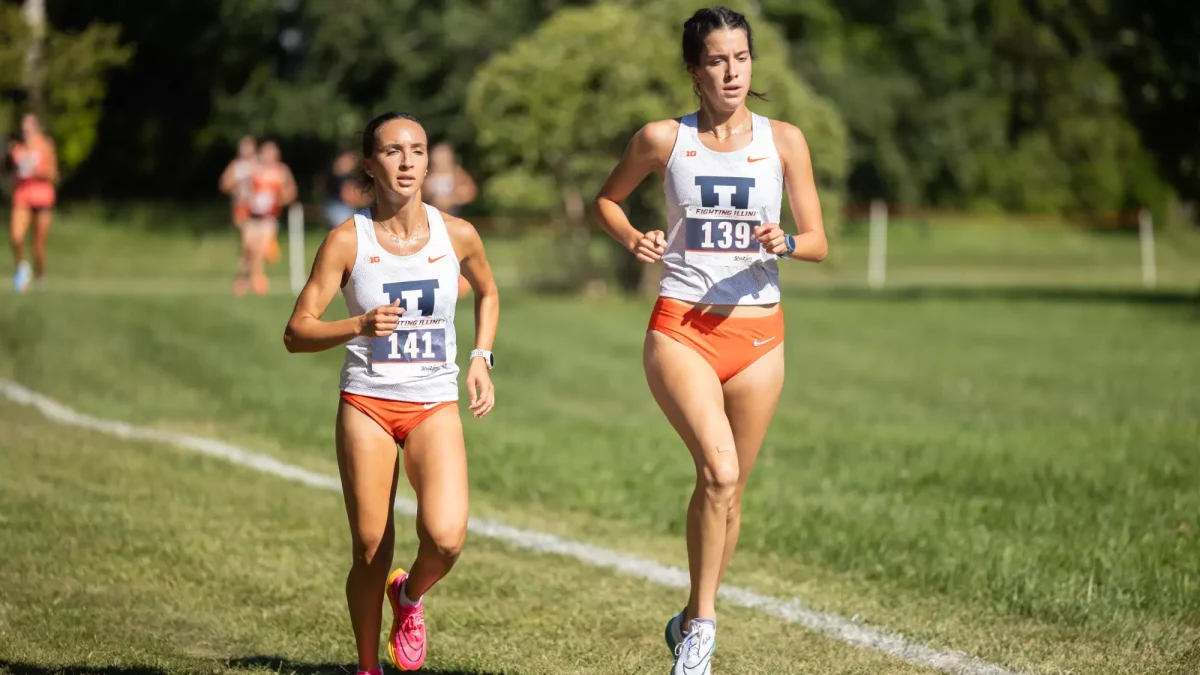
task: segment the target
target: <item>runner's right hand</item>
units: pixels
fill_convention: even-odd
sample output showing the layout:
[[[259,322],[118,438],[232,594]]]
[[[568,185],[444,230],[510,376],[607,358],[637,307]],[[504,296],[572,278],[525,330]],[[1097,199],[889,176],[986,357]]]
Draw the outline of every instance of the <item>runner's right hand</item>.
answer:
[[[635,246],[633,252],[638,260],[645,263],[652,263],[657,262],[666,251],[666,238],[664,233],[660,230],[655,230],[644,233]]]
[[[393,333],[397,327],[399,318],[404,312],[398,299],[391,304],[380,306],[361,315],[359,335],[370,337],[385,337]]]

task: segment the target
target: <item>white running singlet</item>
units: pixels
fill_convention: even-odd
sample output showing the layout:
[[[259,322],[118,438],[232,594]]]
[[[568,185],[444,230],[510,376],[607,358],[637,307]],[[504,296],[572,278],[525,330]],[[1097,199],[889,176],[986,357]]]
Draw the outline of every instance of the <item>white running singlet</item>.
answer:
[[[658,295],[696,303],[732,305],[762,305],[780,302],[777,257],[765,251],[754,235],[753,228],[762,223],[779,223],[783,188],[783,174],[769,119],[752,113],[752,139],[745,149],[728,152],[710,151],[699,139],[696,113],[681,118],[676,141],[665,170],[664,188],[666,197],[667,249],[662,258],[665,268]]]
[[[357,316],[398,299],[403,310],[396,330],[388,337],[357,337],[346,344],[346,356],[340,379],[340,389],[348,393],[406,402],[432,402],[457,401],[459,397],[456,335],[454,323],[460,266],[440,211],[425,203],[431,237],[425,247],[410,256],[398,256],[383,249],[376,239],[374,224],[370,217],[359,214],[353,216],[357,237],[356,260],[348,281],[342,290],[350,316]]]

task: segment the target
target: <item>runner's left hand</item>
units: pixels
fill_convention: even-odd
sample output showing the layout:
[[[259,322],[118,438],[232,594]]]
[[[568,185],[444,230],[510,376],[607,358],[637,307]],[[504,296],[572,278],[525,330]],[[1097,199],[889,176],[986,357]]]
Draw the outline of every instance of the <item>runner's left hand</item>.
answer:
[[[495,399],[494,387],[490,379],[487,364],[483,358],[474,358],[471,362],[466,382],[470,401],[470,409],[474,417],[481,418],[490,412],[494,405]]]
[[[768,253],[775,255],[787,252],[786,233],[780,227],[778,223],[765,223],[754,228],[754,235]]]

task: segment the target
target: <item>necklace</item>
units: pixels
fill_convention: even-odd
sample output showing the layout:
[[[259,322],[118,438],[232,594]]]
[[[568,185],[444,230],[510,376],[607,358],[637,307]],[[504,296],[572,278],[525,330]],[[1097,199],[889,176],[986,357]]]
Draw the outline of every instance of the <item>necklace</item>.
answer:
[[[380,227],[388,234],[393,244],[400,246],[404,246],[405,253],[401,254],[403,255],[407,254],[407,248],[411,239],[423,233],[419,230],[415,231],[407,237],[402,237],[386,226],[382,223],[379,223]],[[428,221],[426,220],[425,225],[428,230]]]
[[[734,135],[740,134],[750,130],[744,123],[743,125],[731,131],[724,138],[718,135],[715,127],[711,128],[709,131],[712,135],[720,141],[726,140]]]

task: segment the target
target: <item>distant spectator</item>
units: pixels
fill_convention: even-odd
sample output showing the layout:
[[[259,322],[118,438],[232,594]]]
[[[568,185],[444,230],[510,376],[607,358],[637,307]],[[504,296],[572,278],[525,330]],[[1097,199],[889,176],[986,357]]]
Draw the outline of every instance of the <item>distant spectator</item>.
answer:
[[[429,170],[425,180],[423,195],[425,201],[442,211],[454,215],[458,215],[462,206],[475,200],[477,193],[476,183],[458,162],[452,146],[444,143],[440,143],[431,148]]]
[[[357,179],[355,154],[350,151],[344,151],[335,158],[332,167],[332,172],[326,182],[324,214],[328,228],[335,228],[350,218],[358,211],[370,205],[370,200],[361,189]]]

